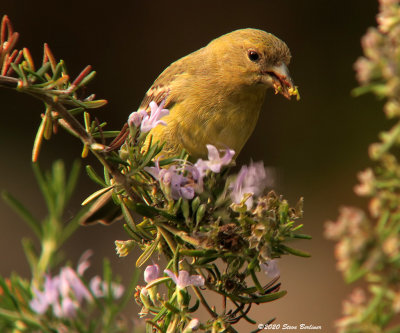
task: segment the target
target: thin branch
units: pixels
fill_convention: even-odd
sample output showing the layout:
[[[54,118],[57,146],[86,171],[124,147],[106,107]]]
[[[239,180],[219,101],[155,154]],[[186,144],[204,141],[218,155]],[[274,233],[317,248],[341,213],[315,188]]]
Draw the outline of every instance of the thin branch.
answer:
[[[142,199],[132,190],[130,185],[125,176],[121,174],[118,168],[106,161],[107,153],[97,151],[92,148],[93,144],[97,143],[95,139],[90,135],[74,116],[70,114],[68,110],[60,103],[55,101],[49,96],[37,93],[28,89],[23,92],[25,92],[49,105],[53,109],[59,113],[59,114],[78,136],[84,144],[88,146],[92,152],[107,169],[113,177],[118,185],[122,186],[129,196],[136,202],[142,202]],[[19,79],[0,75],[0,86],[9,88],[18,89],[19,82],[22,82]]]
[[[210,307],[202,294],[199,288],[194,286],[192,286],[192,288],[194,291],[196,295],[200,301],[213,318],[217,318],[218,316]]]

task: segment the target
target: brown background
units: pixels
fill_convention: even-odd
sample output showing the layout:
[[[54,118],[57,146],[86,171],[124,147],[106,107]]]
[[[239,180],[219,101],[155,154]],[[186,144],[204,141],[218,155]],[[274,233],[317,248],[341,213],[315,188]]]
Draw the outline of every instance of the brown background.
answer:
[[[277,192],[284,194],[293,204],[300,195],[305,197],[304,231],[312,235],[314,240],[298,242],[294,245],[313,254],[311,259],[284,257],[280,264],[283,287],[289,294],[281,300],[254,308],[252,314],[260,323],[276,315],[277,323],[295,325],[305,324],[322,325],[322,332],[333,332],[333,321],[340,315],[342,298],[352,289],[345,286],[335,268],[333,245],[322,237],[324,221],[336,218],[338,207],[343,204],[366,204],[352,193],[352,188],[356,182],[356,172],[368,166],[367,146],[376,139],[378,131],[389,126],[384,119],[379,102],[372,97],[352,98],[349,91],[356,86],[352,64],[361,53],[360,39],[369,25],[374,25],[378,5],[374,0],[302,1],[279,1],[257,0],[235,1],[115,1],[102,4],[98,1],[23,1],[1,0],[0,14],[8,14],[21,35],[18,47],[29,46],[37,62],[41,60],[43,42],[48,42],[56,56],[65,60],[71,74],[76,75],[88,63],[99,73],[90,89],[109,101],[109,105],[98,112],[98,118],[109,121],[110,129],[119,129],[130,113],[137,108],[145,92],[159,73],[171,62],[199,48],[220,35],[238,28],[252,27],[270,31],[287,42],[293,55],[290,71],[301,92],[302,100],[297,103],[269,93],[256,130],[238,160],[239,165],[251,160],[261,160],[278,170]],[[30,207],[38,217],[43,217],[45,210],[31,171],[30,160],[31,148],[42,110],[40,103],[15,92],[0,89],[0,150],[2,154],[0,165],[0,189],[8,189]],[[127,238],[120,223],[109,227],[81,228],[66,246],[66,254],[74,263],[87,247],[95,250],[94,267],[87,275],[94,274],[104,255],[110,258],[116,271],[127,277],[134,270],[135,254],[121,260],[115,256],[113,240]],[[29,273],[20,244],[20,238],[31,235],[25,224],[0,200],[0,273],[5,276],[14,271],[27,277]],[[54,159],[62,158],[69,163],[80,155],[80,143],[62,133],[44,146],[40,161],[44,168]],[[83,199],[96,188],[82,173],[80,187],[68,213],[71,217]],[[251,328],[243,323],[239,331],[248,332]],[[130,313],[136,318],[134,308]]]

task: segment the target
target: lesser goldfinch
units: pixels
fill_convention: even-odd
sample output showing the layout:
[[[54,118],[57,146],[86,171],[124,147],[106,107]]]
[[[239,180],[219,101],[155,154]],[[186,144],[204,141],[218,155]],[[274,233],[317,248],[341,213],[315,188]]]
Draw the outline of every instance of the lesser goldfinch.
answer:
[[[144,97],[139,109],[148,111],[150,102],[154,101],[158,104],[165,100],[165,107],[171,112],[162,119],[167,126],[156,126],[150,131],[148,138],[152,137],[152,142],[165,143],[161,154],[165,157],[178,156],[184,148],[193,160],[207,157],[207,143],[221,149],[234,149],[236,157],[255,128],[267,89],[272,87],[287,98],[298,94],[289,75],[288,68],[291,56],[288,46],[274,35],[258,29],[240,29],[224,35],[211,41],[208,45],[178,60],[165,69],[155,81]],[[107,224],[119,215],[117,206],[109,207],[111,193],[107,191],[91,208],[89,213],[85,217],[83,223],[87,224],[97,221]]]
[[[208,45],[178,60],[165,69],[151,86],[141,104],[139,109],[147,109],[151,101],[160,102],[166,99],[164,107],[170,110],[170,114],[162,119],[168,126],[156,126],[150,133],[154,141],[166,142],[163,151],[164,156],[175,156],[185,149],[193,159],[207,157],[206,145],[211,144],[219,148],[231,148],[238,154],[255,128],[267,89],[271,86],[288,98],[293,94],[294,87],[287,68],[291,57],[289,49],[283,41],[271,34],[257,29],[240,29],[224,35],[211,41]]]

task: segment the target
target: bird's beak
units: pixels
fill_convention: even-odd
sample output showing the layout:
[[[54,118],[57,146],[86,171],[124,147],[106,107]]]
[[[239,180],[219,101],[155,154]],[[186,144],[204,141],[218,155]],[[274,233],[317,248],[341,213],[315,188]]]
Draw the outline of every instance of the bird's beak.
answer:
[[[294,86],[292,78],[290,76],[289,71],[286,65],[283,63],[278,66],[274,66],[268,69],[265,74],[267,74],[272,80],[272,84],[275,90],[275,94],[281,93],[286,99],[291,99],[291,96],[295,96],[298,100],[300,97],[298,92],[297,87]]]

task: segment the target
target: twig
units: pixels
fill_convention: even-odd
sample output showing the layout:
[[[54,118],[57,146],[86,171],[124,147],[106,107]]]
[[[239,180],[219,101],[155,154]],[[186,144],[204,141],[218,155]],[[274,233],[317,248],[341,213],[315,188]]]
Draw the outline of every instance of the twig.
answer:
[[[200,301],[213,318],[217,318],[218,316],[210,307],[202,294],[198,287],[192,286],[192,288],[194,291],[196,295],[199,299]]]
[[[23,92],[25,92],[49,105],[53,109],[59,113],[59,114],[78,136],[84,144],[88,146],[92,152],[107,169],[113,177],[118,185],[122,186],[128,195],[136,202],[142,202],[142,199],[132,190],[130,185],[125,176],[121,174],[117,168],[106,160],[107,153],[97,151],[92,148],[93,144],[97,143],[95,139],[90,135],[74,116],[70,114],[66,108],[60,103],[55,101],[50,97],[46,95],[36,93],[27,89]],[[15,89],[17,89],[21,81],[19,79],[0,75],[0,86]]]

